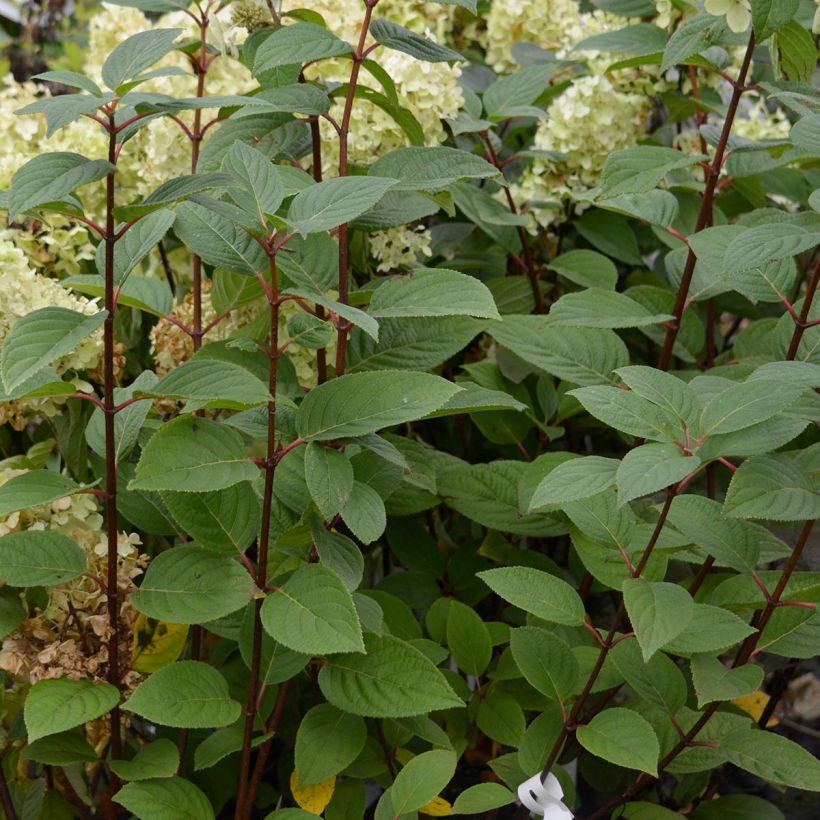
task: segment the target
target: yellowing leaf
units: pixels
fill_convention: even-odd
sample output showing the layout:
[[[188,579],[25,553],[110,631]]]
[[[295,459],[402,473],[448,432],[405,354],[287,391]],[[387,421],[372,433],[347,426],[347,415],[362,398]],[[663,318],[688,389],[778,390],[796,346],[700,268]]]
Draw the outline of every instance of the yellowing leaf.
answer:
[[[290,786],[292,794],[296,802],[303,810],[319,815],[327,807],[334,793],[336,781],[336,777],[332,776],[320,783],[308,786],[302,789],[298,788],[298,774],[294,768],[290,777]]]
[[[770,699],[768,695],[761,691],[757,691],[750,694],[735,699],[730,701],[736,706],[750,715],[755,721],[759,721]],[[772,716],[767,723],[766,728],[770,728],[779,724],[780,720]]]
[[[452,815],[452,806],[448,801],[438,795],[430,801],[419,808],[419,812],[433,817],[440,817]]]
[[[188,625],[171,624],[139,614],[134,624],[131,660],[131,666],[134,670],[145,673],[152,673],[172,663],[181,655],[186,643],[188,631]]]

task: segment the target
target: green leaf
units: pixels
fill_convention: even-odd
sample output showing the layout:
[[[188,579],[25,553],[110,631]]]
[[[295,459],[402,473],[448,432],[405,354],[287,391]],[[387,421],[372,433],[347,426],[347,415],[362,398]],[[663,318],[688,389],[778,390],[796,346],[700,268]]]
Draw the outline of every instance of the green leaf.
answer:
[[[154,29],[152,30],[139,32],[120,42],[108,56],[102,66],[101,75],[104,83],[112,90],[117,90],[127,81],[137,79],[145,69],[150,67],[175,48],[174,42],[181,33],[183,29]]]
[[[192,783],[179,777],[170,777],[129,783],[124,786],[114,795],[113,800],[123,806],[136,817],[169,820],[214,820],[215,816],[212,805],[204,793]]]
[[[351,595],[336,573],[321,564],[303,565],[283,584],[267,596],[262,606],[261,617],[264,628],[276,641],[290,648],[312,655],[346,652],[362,652],[364,648],[361,629]]]
[[[207,204],[215,203],[234,215],[235,211],[229,204],[198,195],[208,191],[228,189],[238,186],[235,178],[228,174],[218,172],[202,173],[174,177],[162,183],[143,200],[133,204],[116,207],[114,211],[116,218],[124,220],[135,220],[166,206],[179,203],[185,203],[190,199]]]
[[[711,398],[705,405],[700,420],[700,433],[704,436],[737,431],[767,420],[778,414],[796,400],[807,389],[801,384],[789,384],[779,381],[763,379],[757,379],[732,385]]]
[[[569,391],[569,395],[576,397],[591,415],[608,425],[631,435],[643,438],[669,441],[677,439],[682,433],[680,420],[670,412],[642,398],[634,392],[621,390],[610,386],[591,386]]]
[[[45,137],[50,138],[55,132],[82,117],[95,115],[99,107],[116,99],[115,95],[107,94],[103,97],[84,94],[64,94],[53,97],[44,97],[14,112],[17,115],[29,115],[39,113],[45,114],[47,127]]]
[[[578,626],[584,621],[584,605],[577,593],[568,583],[548,573],[530,567],[514,566],[483,571],[476,574],[496,593],[510,603],[546,621],[571,626]]]
[[[281,27],[266,37],[256,50],[253,62],[253,74],[258,77],[278,67],[305,63],[343,55],[352,52],[352,47],[322,26],[312,23],[299,21],[292,25]]]
[[[565,527],[551,516],[542,514],[521,515],[517,489],[527,466],[520,461],[498,460],[487,464],[470,465],[466,463],[457,463],[439,472],[437,477],[438,493],[446,499],[449,506],[472,520],[494,530],[530,535],[552,536],[566,532]]]
[[[534,102],[546,91],[555,69],[554,65],[542,64],[529,66],[516,71],[513,75],[500,77],[485,90],[482,97],[484,110],[489,120],[496,121],[518,116],[543,116],[543,110],[533,106]]]
[[[627,579],[623,584],[624,603],[645,660],[649,660],[656,651],[667,644],[686,629],[692,614],[693,602],[687,591],[676,584],[665,582],[650,582],[642,578]]]
[[[521,739],[518,754],[518,763],[523,775],[528,776],[542,770],[546,763],[553,745],[557,741],[563,727],[563,720],[557,703],[551,703],[546,711],[541,712],[529,725]]]
[[[288,337],[295,343],[309,349],[318,349],[326,347],[330,344],[334,336],[334,328],[325,321],[313,315],[300,312],[288,319],[287,326]]]
[[[321,306],[345,319],[368,334],[375,341],[379,340],[379,323],[372,317],[360,309],[339,302],[329,298],[309,288],[288,288],[283,291],[284,295],[297,296],[305,300]]]
[[[208,493],[162,492],[162,499],[171,514],[183,530],[200,545],[210,550],[243,552],[252,542],[259,530],[261,514],[259,499],[249,482],[242,482],[217,492]]]
[[[480,318],[501,319],[489,289],[476,278],[453,270],[422,268],[405,275],[389,278],[375,290],[369,308],[369,314],[375,318],[446,316],[464,315]]]
[[[98,763],[98,757],[91,745],[86,741],[84,736],[77,732],[69,731],[49,736],[30,743],[24,748],[23,755],[24,759],[31,760],[48,765],[62,766],[73,763]]]
[[[77,153],[65,152],[52,152],[39,155],[25,163],[12,177],[8,204],[9,216],[12,220],[26,211],[40,206],[63,201],[80,186],[100,179],[112,170],[112,166],[105,160],[91,160]]]
[[[692,680],[698,699],[698,707],[702,708],[705,704],[716,701],[727,701],[747,695],[758,690],[762,683],[764,674],[763,668],[754,664],[745,664],[737,668],[728,667],[714,655],[698,654],[693,657],[691,663]]]
[[[741,794],[729,794],[701,803],[690,816],[695,820],[748,820],[751,816],[757,820],[786,820],[781,810],[762,798],[751,795]]]
[[[666,650],[672,653],[685,656],[711,652],[720,652],[738,643],[753,633],[754,629],[736,615],[721,608],[705,604],[695,603],[692,609],[691,617],[684,631],[666,645]]]
[[[151,403],[146,401],[138,401],[120,410],[115,416],[115,427],[114,434],[115,442],[114,457],[119,461],[129,454],[137,442],[140,433],[151,408]],[[102,458],[105,458],[105,446],[104,415],[100,408],[95,408],[85,432],[86,440],[93,451]],[[145,370],[126,388],[114,388],[114,404],[119,404],[133,397],[135,392],[156,382],[157,378],[153,371]]]
[[[76,727],[108,713],[119,702],[120,694],[116,687],[106,683],[94,683],[89,680],[72,680],[65,678],[38,681],[25,697],[24,718],[29,742]]]
[[[125,710],[138,715],[154,723],[177,728],[211,728],[224,726],[234,723],[241,715],[241,705],[230,698],[227,680],[214,668],[200,661],[182,660],[164,667],[155,672],[138,686],[124,706]]]
[[[447,644],[457,665],[464,673],[478,677],[486,671],[492,657],[492,643],[489,631],[479,615],[470,607],[456,600],[452,600],[448,609],[446,628]]]
[[[385,20],[376,20],[371,23],[370,32],[376,41],[387,48],[402,52],[423,61],[430,62],[460,61],[464,59],[461,54],[449,48],[440,45],[395,23]]]
[[[655,25],[646,23],[636,23],[614,31],[610,31],[588,37],[582,40],[572,48],[576,51],[618,52],[628,54],[648,55],[663,51],[667,43],[668,36],[665,30]],[[621,16],[630,17],[634,15],[626,14]]]
[[[790,137],[791,141],[797,146],[812,154],[820,153],[820,116],[814,114],[803,117],[791,127]],[[816,191],[813,199],[817,200]]]
[[[612,664],[639,697],[665,710],[674,715],[686,702],[689,694],[685,678],[677,665],[662,652],[657,652],[647,662],[642,655],[637,640],[630,638],[619,641],[607,654],[607,662]]]
[[[700,461],[697,455],[686,455],[675,444],[661,443],[651,443],[634,448],[627,453],[618,467],[616,477],[619,505],[624,504],[636,498],[656,492],[679,482],[699,467]]]
[[[0,359],[0,375],[7,391],[11,392],[54,361],[72,352],[80,342],[93,333],[105,321],[105,310],[90,316],[63,307],[47,307],[29,313],[16,321],[5,338]]]
[[[377,204],[383,195],[396,184],[396,180],[367,176],[353,176],[329,179],[306,188],[295,196],[288,210],[287,221],[294,230],[305,236],[312,233],[328,231],[354,219]]]
[[[488,782],[478,784],[468,788],[459,795],[454,802],[452,808],[452,814],[481,814],[512,803],[516,798],[509,790],[499,783]]]
[[[655,324],[671,320],[673,316],[666,314],[652,314],[642,305],[625,295],[614,291],[595,288],[589,288],[580,292],[564,294],[551,308],[550,315],[556,325],[605,328],[617,328],[636,327]]]
[[[548,697],[564,704],[572,695],[578,680],[579,672],[576,658],[567,645],[557,636],[536,627],[520,627],[512,631],[510,642],[512,654],[516,664],[525,678],[535,689]]]
[[[305,398],[300,406],[297,421],[299,435],[306,440],[325,440],[366,435],[384,428],[423,417],[439,408],[460,390],[458,386],[437,376],[419,372],[379,371],[345,375],[334,379],[313,389]]]
[[[184,202],[177,210],[177,218],[175,224],[175,231],[180,239],[194,253],[199,256],[208,264],[236,273],[254,276],[267,270],[269,266],[269,261],[259,244],[248,234],[224,216],[194,202]]]
[[[205,492],[223,489],[243,481],[254,480],[258,475],[258,468],[247,459],[241,435],[235,430],[207,419],[190,416],[182,416],[163,425],[144,447],[133,478],[128,487],[132,490],[158,490],[177,491],[183,486],[186,492]]]
[[[820,761],[802,747],[785,737],[767,731],[746,729],[733,732],[721,740],[721,748],[728,758],[730,762],[742,769],[775,784],[810,791],[820,791]]]
[[[430,317],[423,319],[386,319],[379,323],[379,342],[374,342],[355,330],[351,333],[346,362],[351,372],[391,369],[428,370],[437,366],[463,349],[487,325],[486,321],[465,317]]]
[[[615,264],[607,257],[595,251],[582,249],[565,252],[551,260],[549,267],[560,275],[583,287],[595,288],[611,290],[615,288],[618,276]]]
[[[751,0],[752,20],[754,30],[757,41],[761,43],[774,33],[792,20],[800,4],[800,0]]]
[[[699,410],[698,397],[689,385],[674,375],[647,366],[630,366],[619,368],[616,372],[633,393],[672,413],[686,426],[692,426],[696,420]]]
[[[177,624],[197,624],[223,617],[244,607],[252,597],[253,583],[246,569],[232,558],[214,553],[201,547],[180,545],[161,553],[152,560],[139,588],[131,595],[131,601],[137,610],[155,619]]]
[[[529,503],[529,511],[558,507],[564,503],[583,499],[595,495],[607,489],[614,484],[619,464],[618,460],[596,456],[588,456],[567,460],[553,468],[539,483],[535,489]]]
[[[348,714],[327,703],[323,703],[310,708],[301,721],[296,735],[295,748],[295,767],[298,774],[298,787],[302,788],[319,783],[341,772],[356,759],[364,747],[367,737],[365,721],[359,716]]]
[[[364,560],[359,547],[349,538],[339,533],[326,530],[315,522],[311,529],[311,533],[321,563],[333,570],[341,579],[345,585],[351,592],[357,589],[362,581],[364,566]]]
[[[20,625],[26,617],[26,611],[22,604],[19,591],[8,586],[4,586],[0,591],[0,639],[3,639],[15,631]]]
[[[817,246],[820,242],[820,231],[806,229],[799,225],[783,222],[758,225],[744,232],[730,243],[726,249],[724,263],[727,269],[741,271],[759,267],[763,263],[767,263],[794,256]]]
[[[676,529],[714,558],[718,566],[726,566],[742,572],[753,571],[759,560],[760,546],[768,532],[761,527],[744,521],[723,518],[721,504],[702,496],[688,494],[677,496],[673,501],[668,514],[668,522]]]
[[[25,587],[40,586],[54,586],[71,580],[86,571],[87,563],[85,552],[73,540],[62,534],[54,531],[28,529],[24,531],[3,536],[0,540],[0,580],[13,586]]]
[[[241,751],[243,744],[244,733],[242,725],[234,725],[219,729],[207,736],[197,747],[194,754],[194,771],[201,771],[212,767],[231,754]],[[256,748],[271,739],[272,734],[264,734],[253,737],[251,747]]]
[[[608,329],[560,327],[549,323],[548,317],[509,315],[504,317],[502,322],[492,324],[486,331],[501,345],[507,348],[527,362],[553,375],[579,385],[607,384],[612,382],[612,371],[629,363],[629,355],[624,343],[613,331]]]
[[[453,692],[443,674],[414,646],[391,635],[378,636],[367,633],[364,638],[366,654],[333,655],[327,659],[319,674],[319,686],[326,699],[341,710],[366,717],[407,717],[463,706],[461,699]]]
[[[740,225],[719,225],[692,235],[690,245],[698,259],[696,274],[699,270],[704,277],[718,289],[730,289],[738,291],[751,300],[771,302],[778,301],[787,293],[791,294],[796,275],[796,269],[792,260],[786,257],[772,263],[764,258],[757,258],[755,266],[746,270],[726,266],[726,254],[729,246],[749,233],[750,229]]]
[[[0,487],[0,519],[13,512],[49,503],[55,500],[76,494],[86,489],[69,478],[50,470],[43,469],[29,471],[13,477]]]
[[[607,199],[625,194],[645,193],[654,189],[670,172],[691,166],[704,158],[700,155],[683,153],[674,149],[657,146],[636,146],[611,153],[607,159],[601,177],[600,198]]]
[[[283,185],[276,168],[265,154],[241,141],[237,140],[222,160],[222,170],[234,176],[241,184],[241,189],[231,189],[230,196],[238,206],[249,213],[258,215],[260,226],[267,226],[266,214],[275,214],[282,202],[285,193]]]
[[[171,371],[149,389],[137,391],[137,395],[162,397],[195,403],[197,408],[242,410],[267,403],[271,399],[267,386],[247,369],[231,362],[205,358],[194,358]]]
[[[727,34],[728,28],[725,18],[701,13],[683,22],[671,36],[664,51],[661,67],[662,73],[677,64],[684,62],[713,44],[720,41]]]
[[[419,146],[397,148],[377,159],[367,173],[372,176],[398,180],[392,191],[425,191],[431,193],[443,190],[459,180],[492,178],[499,176],[499,171],[484,159],[470,152],[443,146],[425,147]]]
[[[352,495],[354,479],[353,468],[348,458],[341,452],[325,447],[317,442],[309,442],[305,451],[305,478],[311,497],[326,520],[330,520],[341,511]]]
[[[159,738],[140,748],[136,755],[131,760],[111,760],[110,765],[112,770],[120,779],[128,781],[142,781],[154,778],[169,778],[175,774],[179,765],[179,753],[174,742],[166,738]]]
[[[522,708],[514,697],[498,691],[491,691],[480,701],[476,715],[476,724],[483,733],[496,742],[503,744],[517,747],[520,743],[526,727],[526,722]]]
[[[678,220],[680,208],[678,201],[675,195],[666,190],[654,189],[650,191],[638,194],[624,194],[616,197],[596,200],[596,205],[600,209],[632,217],[660,227],[670,227]]]
[[[350,495],[341,512],[342,519],[357,538],[365,544],[371,543],[379,538],[383,533],[387,524],[384,500],[374,488],[360,481],[354,481]]]
[[[791,20],[780,28],[775,34],[774,41],[780,57],[780,66],[787,79],[806,83],[810,82],[813,73],[816,67],[817,57],[817,49],[813,36],[805,27],[795,20]]]
[[[649,722],[632,710],[617,707],[606,709],[595,716],[587,725],[579,727],[576,734],[579,743],[592,754],[618,766],[643,771],[656,777],[660,748],[658,739]]]
[[[399,772],[391,787],[391,795],[393,808],[396,816],[416,811],[437,796],[447,785],[455,773],[457,758],[455,752],[444,750],[433,750],[414,756]]]
[[[174,223],[176,216],[175,212],[166,208],[160,208],[147,215],[129,228],[117,242],[114,249],[114,282],[121,286],[128,275],[151,251],[163,238]],[[104,276],[104,261],[105,243],[101,242],[98,247],[97,256],[97,269]],[[170,305],[163,311],[159,315],[170,312]]]
[[[50,70],[33,76],[31,79],[55,83],[81,89],[88,92],[93,95],[99,97],[103,96],[103,92],[95,82],[84,75],[77,72],[65,70]]]
[[[142,275],[129,275],[120,287],[118,305],[135,308],[157,316],[164,316],[171,312],[173,305],[173,295],[166,281]],[[62,286],[87,295],[97,297],[104,297],[105,289],[105,281],[102,275],[92,274],[81,274],[76,276],[68,277],[59,281]]]
[[[458,385],[464,389],[457,393],[440,408],[427,416],[427,418],[437,418],[446,416],[489,411],[513,410],[523,412],[527,410],[527,406],[504,391],[484,388],[472,382],[461,381]]]
[[[265,88],[253,96],[243,98],[242,107],[232,115],[233,123],[245,116],[256,116],[261,113],[300,113],[306,115],[320,116],[327,113],[330,103],[326,91],[313,85],[305,83],[295,83],[277,87]],[[298,169],[287,166],[281,166],[277,170],[293,177],[292,172]],[[208,98],[204,98],[203,102],[207,104]],[[309,184],[309,176],[305,181]]]
[[[817,493],[808,474],[793,461],[784,455],[777,454],[752,458],[744,462],[732,477],[724,504],[724,515],[735,518],[756,518],[780,521],[802,521],[820,517],[820,497]]]

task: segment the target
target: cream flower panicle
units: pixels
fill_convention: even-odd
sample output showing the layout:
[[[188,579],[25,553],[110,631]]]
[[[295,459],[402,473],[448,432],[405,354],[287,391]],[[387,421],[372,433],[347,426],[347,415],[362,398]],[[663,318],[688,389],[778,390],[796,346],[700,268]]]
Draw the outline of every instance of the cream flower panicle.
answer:
[[[705,9],[709,14],[717,16],[725,16],[728,26],[733,32],[740,33],[745,32],[748,28],[751,22],[751,6],[749,0],[705,0]]]
[[[388,272],[403,268],[410,267],[417,263],[420,256],[428,257],[432,255],[430,231],[422,225],[412,226],[408,225],[388,229],[372,233],[369,237],[370,249],[377,261],[377,271],[382,272]]]

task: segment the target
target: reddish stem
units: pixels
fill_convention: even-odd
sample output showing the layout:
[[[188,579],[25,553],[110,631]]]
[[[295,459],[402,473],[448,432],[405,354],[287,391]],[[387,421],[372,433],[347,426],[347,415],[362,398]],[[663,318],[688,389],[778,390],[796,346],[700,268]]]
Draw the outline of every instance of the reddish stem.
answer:
[[[725,123],[712,161],[707,172],[706,185],[694,233],[698,233],[706,228],[711,222],[715,194],[729,138],[741,98],[745,89],[745,81],[751,63],[755,42],[754,33],[751,33],[746,51],[737,81],[733,85],[733,92],[728,108]],[[678,290],[673,311],[674,319],[667,331],[658,366],[662,370],[668,370],[671,360],[675,342],[680,328],[697,259],[690,246],[681,281]]]
[[[545,307],[539,281],[539,273],[526,232],[521,225],[516,225],[517,231],[524,254],[523,268],[525,273],[529,278],[537,313],[545,313]],[[503,167],[493,146],[487,131],[482,131],[480,135],[485,145],[485,150],[488,161],[503,175]],[[503,188],[510,212],[516,217],[520,214],[513,198],[509,185],[503,184]]]
[[[257,598],[254,603],[254,624],[252,644],[250,676],[245,711],[244,732],[235,820],[243,820],[248,817],[252,808],[252,799],[249,788],[251,774],[250,765],[254,725],[260,688],[260,675],[262,648],[262,627],[260,614],[263,598]],[[259,538],[257,544],[257,568],[255,581],[258,588],[264,590],[267,584],[268,553],[270,545],[270,524],[273,496],[273,487],[276,464],[276,397],[278,357],[272,355],[269,359],[268,389],[271,398],[267,406],[268,412],[265,477],[262,499],[262,518]],[[271,283],[269,306],[271,323],[269,345],[271,350],[276,350],[279,344],[278,337],[279,310],[276,259],[275,254],[271,252],[269,257],[270,263]]]
[[[338,126],[340,152],[339,167],[339,177],[345,177],[348,173],[348,141],[350,124],[358,79],[365,52],[365,46],[373,11],[379,0],[365,0],[365,14],[360,31],[357,47],[352,57],[353,62],[341,122]],[[339,302],[347,305],[349,294],[349,248],[348,225],[344,224],[339,227],[338,234],[339,252],[338,277]],[[344,374],[348,334],[348,329],[340,328],[338,332],[335,372],[337,376]]]
[[[119,654],[120,632],[120,591],[118,587],[117,477],[114,394],[115,384],[114,362],[115,358],[114,320],[116,307],[114,273],[114,219],[117,149],[113,112],[109,117],[108,159],[113,167],[106,177],[106,226],[104,240],[104,267],[105,289],[104,302],[107,313],[103,328],[103,404],[105,467],[105,501],[107,548],[107,610],[109,626],[107,681],[114,687],[120,688],[120,661]],[[121,757],[120,706],[116,706],[110,711],[111,757],[116,760]]]
[[[815,326],[818,322],[809,322],[808,319],[812,306],[813,301],[820,281],[820,259],[815,266],[813,275],[804,298],[800,315],[797,319],[795,328],[786,358],[789,361],[794,360],[796,356],[805,331],[808,327]],[[792,315],[795,319],[793,310],[791,310]]]
[[[606,637],[603,641],[595,664],[578,699],[573,706],[558,737],[553,745],[542,773],[542,780],[544,780],[559,756],[565,742],[572,732],[600,674],[610,650],[618,642],[615,637],[618,629],[626,613],[625,606],[622,600],[611,623]],[[670,507],[675,496],[674,492],[667,490],[667,497],[649,541],[636,568],[634,577],[640,577],[651,557],[667,519]]]

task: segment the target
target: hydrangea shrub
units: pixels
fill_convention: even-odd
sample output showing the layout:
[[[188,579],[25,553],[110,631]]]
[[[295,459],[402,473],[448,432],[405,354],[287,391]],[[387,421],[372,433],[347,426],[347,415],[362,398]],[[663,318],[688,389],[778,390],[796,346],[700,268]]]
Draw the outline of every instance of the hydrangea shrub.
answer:
[[[490,818],[783,818],[777,804],[726,787],[738,769],[780,789],[820,791],[820,762],[779,727],[780,699],[802,663],[818,653],[820,585],[806,564],[820,507],[817,428],[820,379],[820,121],[816,83],[816,5],[808,0],[520,0],[316,0],[302,7],[275,0],[121,0],[91,13],[83,56],[0,90],[0,205],[7,216],[0,237],[0,669],[4,675],[0,804],[7,819],[82,817],[391,820],[457,815]]]

